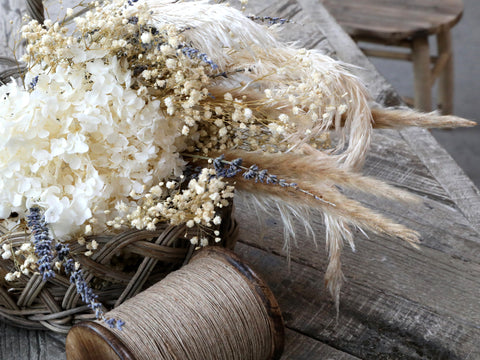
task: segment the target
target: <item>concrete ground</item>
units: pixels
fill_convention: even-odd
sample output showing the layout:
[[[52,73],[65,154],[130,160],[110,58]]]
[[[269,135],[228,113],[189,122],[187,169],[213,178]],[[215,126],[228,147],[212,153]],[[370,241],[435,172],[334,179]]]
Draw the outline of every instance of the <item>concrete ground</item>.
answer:
[[[480,64],[480,0],[464,0],[464,13],[462,18],[452,31],[454,51],[455,86],[454,114],[478,122],[478,126],[474,128],[449,130],[432,130],[433,134],[438,141],[451,155],[480,189]],[[397,61],[374,58],[370,58],[376,67],[399,92],[402,96],[413,97],[413,74],[411,62]],[[435,42],[433,37],[430,41],[433,48]]]

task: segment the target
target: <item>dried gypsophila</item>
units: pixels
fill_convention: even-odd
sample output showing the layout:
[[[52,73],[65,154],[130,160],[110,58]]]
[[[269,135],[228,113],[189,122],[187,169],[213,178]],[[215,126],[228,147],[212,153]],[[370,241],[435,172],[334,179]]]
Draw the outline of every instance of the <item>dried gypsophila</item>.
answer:
[[[189,228],[196,227],[208,235],[202,236],[201,241],[203,246],[208,245],[208,237],[213,237],[216,242],[220,240],[217,228],[222,219],[217,213],[219,209],[229,206],[234,194],[234,187],[229,185],[220,178],[216,177],[216,173],[214,169],[203,168],[195,178],[189,179],[184,188],[181,182],[173,181],[161,182],[150,189],[143,195],[135,211],[128,212],[128,208],[121,203],[117,204],[117,208],[124,213],[106,224],[117,229],[124,227],[135,228],[139,230],[154,230],[159,222],[167,222],[173,225],[185,224]],[[191,239],[193,244],[198,241],[198,235]]]

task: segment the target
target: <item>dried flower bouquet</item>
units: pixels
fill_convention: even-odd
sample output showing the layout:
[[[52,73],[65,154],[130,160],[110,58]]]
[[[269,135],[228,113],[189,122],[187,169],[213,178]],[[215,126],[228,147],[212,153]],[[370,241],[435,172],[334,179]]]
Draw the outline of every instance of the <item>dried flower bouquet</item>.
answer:
[[[133,229],[154,231],[160,223],[183,224],[192,231],[190,241],[201,246],[220,240],[217,228],[222,220],[218,210],[231,204],[234,195],[245,196],[261,209],[279,208],[284,223],[286,238],[294,234],[291,218],[298,216],[313,233],[308,222],[311,211],[323,215],[330,261],[326,273],[327,286],[337,302],[342,281],[340,253],[345,240],[353,247],[352,226],[397,237],[413,244],[418,243],[418,234],[346,197],[339,188],[349,188],[396,200],[415,201],[413,195],[359,173],[368,149],[373,128],[399,128],[405,126],[441,127],[472,126],[472,122],[456,117],[374,107],[364,86],[348,71],[348,66],[313,50],[300,49],[276,40],[276,23],[286,23],[283,19],[269,18],[271,24],[267,25],[230,7],[205,1],[181,2],[166,0],[115,0],[95,5],[84,15],[74,19],[73,33],[61,23],[47,20],[42,25],[33,20],[22,28],[22,35],[27,40],[26,54],[22,59],[27,65],[21,83],[12,81],[0,88],[0,218],[4,219],[3,259],[15,258],[16,269],[4,277],[10,283],[23,274],[40,273],[46,281],[60,270],[69,274],[85,301],[102,316],[94,295],[69,257],[69,244],[85,243],[85,236],[120,232]],[[19,229],[26,232],[25,243],[15,251],[8,241],[8,234]],[[90,255],[98,245],[92,240],[85,255]],[[336,134],[334,144],[330,144],[330,133]]]

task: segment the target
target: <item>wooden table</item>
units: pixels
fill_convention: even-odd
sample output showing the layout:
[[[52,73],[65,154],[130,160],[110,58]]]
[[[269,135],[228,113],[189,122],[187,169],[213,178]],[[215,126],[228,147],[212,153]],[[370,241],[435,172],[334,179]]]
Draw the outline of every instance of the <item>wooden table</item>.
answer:
[[[235,250],[252,265],[270,285],[282,308],[286,324],[286,347],[283,359],[480,359],[480,198],[478,190],[446,152],[426,130],[409,129],[402,131],[377,131],[364,172],[421,195],[424,201],[418,205],[410,206],[363,197],[358,199],[422,233],[422,251],[417,251],[395,239],[372,235],[367,238],[359,233],[356,237],[357,252],[344,251],[343,268],[348,281],[342,289],[340,311],[337,321],[335,308],[323,285],[323,276],[327,261],[323,245],[316,246],[305,236],[300,235],[298,247],[292,247],[290,267],[283,252],[282,230],[276,214],[266,217],[263,238],[259,238],[263,228],[243,204],[237,204],[239,219],[242,225],[241,240]],[[358,74],[366,82],[377,101],[389,105],[398,105],[399,98],[317,0],[251,1],[249,5],[255,14],[291,18],[297,23],[288,25],[287,39],[299,39],[306,47],[318,47],[343,60],[364,67]],[[0,359],[11,360],[37,359],[50,360],[64,358],[62,337],[51,333],[18,329],[0,322]],[[15,0],[0,0],[0,8],[5,9],[13,16]],[[323,238],[324,228],[320,219],[313,221],[319,239]],[[11,26],[3,18],[0,22],[0,36],[5,36]]]

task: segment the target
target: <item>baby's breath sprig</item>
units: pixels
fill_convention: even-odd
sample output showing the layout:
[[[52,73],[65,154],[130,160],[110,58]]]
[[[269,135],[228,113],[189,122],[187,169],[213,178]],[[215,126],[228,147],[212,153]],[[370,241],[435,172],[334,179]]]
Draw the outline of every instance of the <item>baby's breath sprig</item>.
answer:
[[[221,155],[215,158],[193,154],[187,154],[183,153],[182,156],[210,161],[213,163],[216,174],[217,177],[232,178],[243,171],[242,176],[247,180],[253,180],[257,182],[268,184],[277,185],[283,187],[289,187],[304,194],[312,197],[316,200],[323,202],[332,206],[336,206],[335,204],[324,199],[319,196],[299,187],[297,183],[292,183],[288,182],[284,179],[279,179],[277,175],[270,174],[267,169],[260,170],[258,166],[254,164],[249,167],[242,166],[243,159],[239,158],[230,161],[226,160],[224,154]],[[227,167],[224,165],[230,165]]]

